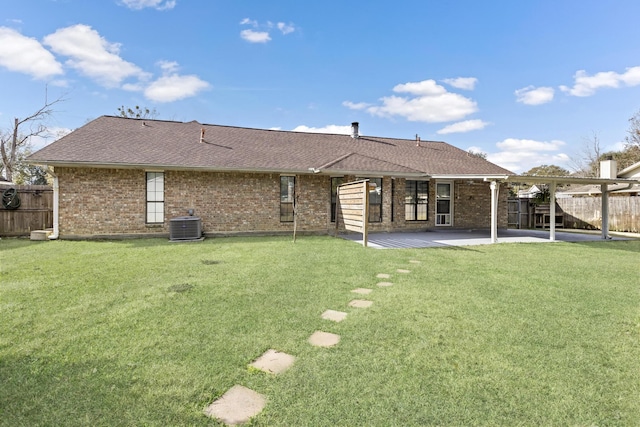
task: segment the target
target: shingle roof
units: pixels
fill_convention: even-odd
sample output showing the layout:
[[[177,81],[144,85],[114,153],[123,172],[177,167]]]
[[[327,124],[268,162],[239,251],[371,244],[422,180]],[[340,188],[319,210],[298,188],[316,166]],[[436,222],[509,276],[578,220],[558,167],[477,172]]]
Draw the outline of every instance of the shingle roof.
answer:
[[[436,175],[512,175],[512,172],[443,142],[421,141],[418,147],[415,140],[363,136],[356,138],[346,135],[308,133],[245,128],[203,124],[193,121],[188,123],[167,121],[132,119],[108,116],[102,116],[30,156],[28,160],[34,163],[57,165],[130,167],[134,166],[185,169],[253,171],[292,172],[307,172],[312,169],[327,173],[374,173],[403,176]]]

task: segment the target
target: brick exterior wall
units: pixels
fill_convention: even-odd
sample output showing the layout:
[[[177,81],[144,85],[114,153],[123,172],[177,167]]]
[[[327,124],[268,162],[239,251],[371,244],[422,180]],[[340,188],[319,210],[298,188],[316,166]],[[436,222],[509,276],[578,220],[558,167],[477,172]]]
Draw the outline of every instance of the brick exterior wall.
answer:
[[[59,179],[59,228],[61,237],[75,237],[133,235],[168,235],[170,218],[187,215],[189,209],[194,209],[194,215],[201,218],[203,232],[207,234],[270,233],[287,233],[293,231],[293,222],[280,222],[280,174],[256,173],[226,173],[183,171],[164,171],[164,225],[146,224],[146,171],[139,169],[58,168],[54,170]],[[330,222],[330,176],[311,175],[296,175],[296,193],[298,205],[297,230],[303,233],[332,233],[336,225]],[[429,183],[428,221],[405,221],[405,178],[383,177],[382,223],[370,223],[370,232],[382,231],[425,230],[435,227],[435,181]],[[456,181],[454,185],[454,228],[490,228],[490,194],[489,183],[477,181],[471,185],[466,181]],[[499,202],[499,227],[505,228],[507,224],[507,188],[501,188]],[[356,177],[346,176],[343,182],[349,182]]]

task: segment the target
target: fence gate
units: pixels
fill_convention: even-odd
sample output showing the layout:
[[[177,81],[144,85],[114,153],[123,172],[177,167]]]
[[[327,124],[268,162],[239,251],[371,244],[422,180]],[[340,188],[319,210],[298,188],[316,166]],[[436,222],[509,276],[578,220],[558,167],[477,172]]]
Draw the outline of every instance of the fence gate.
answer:
[[[508,228],[513,228],[517,229],[521,228],[520,219],[520,198],[512,198],[508,200]]]

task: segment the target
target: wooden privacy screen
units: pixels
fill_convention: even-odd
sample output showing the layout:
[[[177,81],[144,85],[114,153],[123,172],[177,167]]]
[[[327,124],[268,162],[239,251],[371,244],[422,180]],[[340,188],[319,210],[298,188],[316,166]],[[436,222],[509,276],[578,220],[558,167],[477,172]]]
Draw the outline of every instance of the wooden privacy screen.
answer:
[[[346,230],[362,233],[363,237],[363,246],[367,247],[368,239],[368,223],[369,201],[369,180],[363,180],[340,185],[337,190],[336,217],[336,232],[341,221]]]

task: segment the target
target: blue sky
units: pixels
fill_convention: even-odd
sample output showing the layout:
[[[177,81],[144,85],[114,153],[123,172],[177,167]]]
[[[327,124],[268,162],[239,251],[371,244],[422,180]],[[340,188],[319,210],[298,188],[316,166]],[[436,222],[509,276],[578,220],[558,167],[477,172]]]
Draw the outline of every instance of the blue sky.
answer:
[[[491,161],[519,173],[541,164],[555,164],[570,168],[587,138],[597,135],[604,149],[620,149],[628,128],[628,119],[640,109],[640,1],[543,0],[535,1],[399,1],[201,0],[0,0],[0,128],[9,128],[14,117],[23,117],[41,106],[47,92],[50,100],[65,95],[49,123],[54,135],[74,129],[99,116],[117,114],[118,106],[155,108],[161,119],[260,128],[348,133],[350,122],[359,121],[361,133],[367,135],[446,141],[460,148],[484,151]]]

